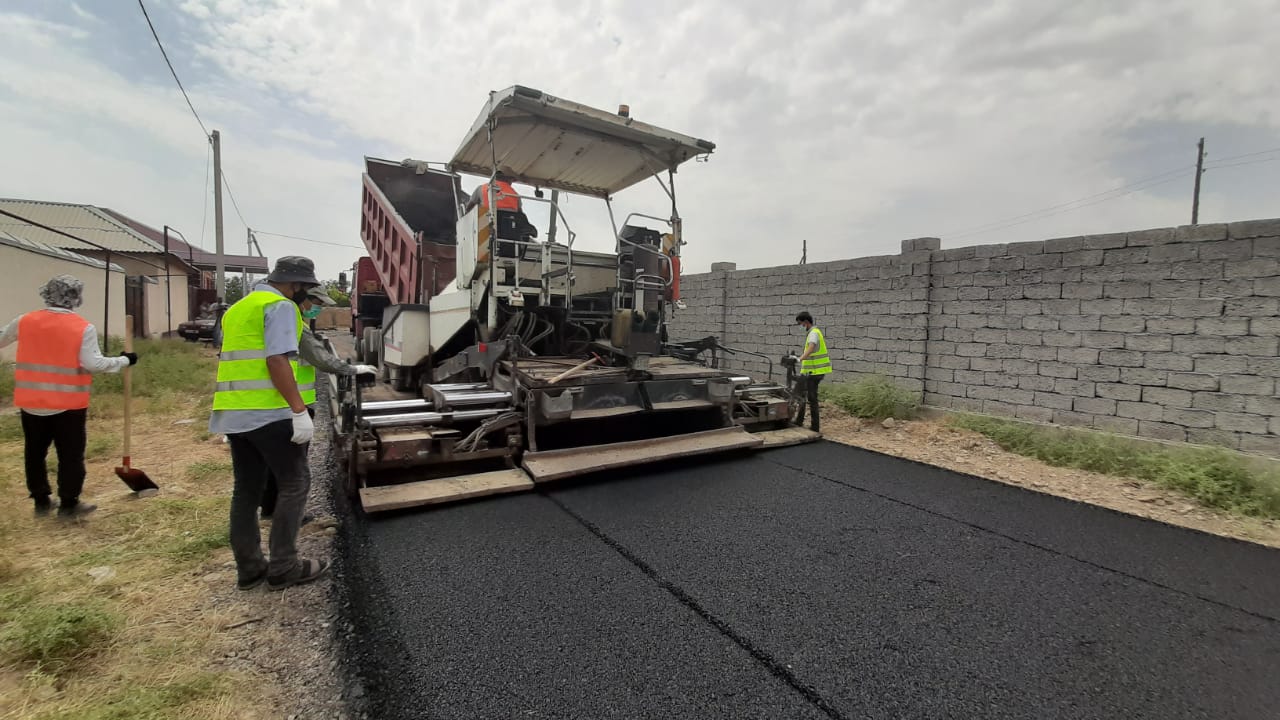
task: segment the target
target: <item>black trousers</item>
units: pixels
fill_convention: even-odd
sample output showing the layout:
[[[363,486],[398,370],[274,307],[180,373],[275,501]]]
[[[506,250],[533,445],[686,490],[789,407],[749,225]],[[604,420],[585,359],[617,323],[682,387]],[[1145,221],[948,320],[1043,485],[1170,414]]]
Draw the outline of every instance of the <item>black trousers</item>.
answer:
[[[21,412],[21,421],[25,440],[24,455],[26,481],[30,496],[38,502],[48,499],[52,491],[48,482],[46,459],[50,444],[54,446],[58,462],[57,480],[59,497],[63,505],[68,507],[76,504],[82,491],[86,474],[85,463],[87,409],[65,411],[54,415],[42,416]]]
[[[234,472],[234,482],[230,512],[230,541],[241,581],[254,578],[266,567],[272,576],[280,576],[292,571],[298,562],[297,539],[310,486],[306,446],[292,443],[292,422],[286,418],[252,431],[228,435]],[[269,536],[269,564],[262,551],[257,513],[262,501],[268,474],[274,475],[279,488],[278,503]]]
[[[825,375],[800,375],[799,383],[812,416],[811,430],[818,431],[820,427],[819,412],[818,387]],[[802,401],[800,405],[796,422],[799,426],[804,423],[806,403]]]
[[[278,487],[274,473],[268,467],[268,474],[261,502],[261,514],[264,518],[273,516],[277,502],[278,494]],[[314,421],[315,413],[314,407],[309,406],[308,411]],[[309,442],[305,447],[309,450]],[[309,477],[309,464],[307,467]]]

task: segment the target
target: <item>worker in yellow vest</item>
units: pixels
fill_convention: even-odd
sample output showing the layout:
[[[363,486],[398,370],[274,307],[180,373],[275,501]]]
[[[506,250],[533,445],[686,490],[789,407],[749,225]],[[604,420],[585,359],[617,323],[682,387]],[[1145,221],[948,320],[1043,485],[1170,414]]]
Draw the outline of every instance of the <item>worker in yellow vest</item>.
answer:
[[[230,445],[234,476],[230,516],[230,540],[238,571],[238,587],[248,590],[266,582],[269,589],[278,590],[317,579],[328,571],[328,562],[298,557],[297,540],[310,487],[307,450],[315,428],[307,406],[315,402],[315,381],[301,381],[298,354],[304,323],[299,307],[312,287],[319,285],[311,259],[295,256],[279,258],[271,274],[245,297],[228,308],[222,319],[222,342],[209,432],[226,436]],[[269,560],[263,555],[257,514],[269,473],[275,478],[279,494],[269,537]]]
[[[803,425],[805,414],[805,401],[807,401],[812,417],[811,429],[816,432],[820,431],[818,388],[821,381],[832,369],[827,346],[822,332],[814,325],[810,312],[802,311],[796,317],[796,322],[804,329],[806,337],[802,354],[799,359],[800,369],[800,382],[804,397],[800,405],[796,421],[797,425]]]
[[[47,475],[46,457],[51,443],[57,454],[58,517],[71,519],[81,517],[95,510],[96,506],[80,500],[86,475],[85,459],[87,410],[90,403],[91,373],[115,373],[138,362],[136,353],[123,353],[118,357],[103,357],[98,348],[98,338],[94,326],[74,311],[82,304],[84,283],[74,276],[59,275],[50,279],[39,291],[46,308],[24,314],[7,324],[0,333],[0,348],[18,342],[14,375],[14,404],[19,410],[24,439],[24,461],[27,486],[38,516],[47,515],[54,507]]]

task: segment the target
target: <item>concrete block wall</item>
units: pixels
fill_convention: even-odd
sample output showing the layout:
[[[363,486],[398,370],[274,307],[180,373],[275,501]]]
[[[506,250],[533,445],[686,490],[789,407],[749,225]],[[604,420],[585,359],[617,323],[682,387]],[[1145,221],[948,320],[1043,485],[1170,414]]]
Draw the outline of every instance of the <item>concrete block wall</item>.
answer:
[[[803,334],[792,322],[798,310],[809,309],[828,337],[836,383],[871,373],[891,376],[931,405],[1163,439],[1213,444],[1280,457],[1280,220],[1259,220],[941,250],[935,237],[904,241],[900,255],[740,271],[727,269],[682,278],[682,296],[689,307],[672,318],[671,337],[686,339],[716,335],[728,346],[764,353],[775,360],[775,378],[782,375],[776,359],[800,346]],[[730,368],[763,376],[765,362],[742,355],[728,358]]]

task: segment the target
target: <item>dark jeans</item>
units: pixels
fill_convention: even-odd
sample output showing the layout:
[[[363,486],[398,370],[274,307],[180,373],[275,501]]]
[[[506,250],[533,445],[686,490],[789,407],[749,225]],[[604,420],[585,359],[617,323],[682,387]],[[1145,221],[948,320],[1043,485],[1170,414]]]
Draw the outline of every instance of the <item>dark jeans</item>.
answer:
[[[804,424],[806,399],[812,416],[811,430],[818,431],[820,427],[819,412],[818,387],[825,375],[800,375],[799,380],[799,390],[804,393],[804,398],[800,405],[796,422],[799,426]]]
[[[261,503],[262,517],[273,517],[276,506],[278,497],[278,488],[274,474],[268,468],[268,476]],[[314,422],[315,412],[314,407],[309,406],[308,411]],[[309,483],[309,462],[305,466],[307,473]],[[309,442],[305,447],[309,450]]]
[[[297,539],[310,486],[310,478],[307,469],[307,446],[293,443],[291,439],[293,433],[291,420],[281,420],[249,432],[228,435],[235,477],[230,512],[230,541],[241,579],[256,578],[265,566],[271,576],[286,575],[298,564]],[[273,476],[278,487],[277,505],[269,535],[269,563],[262,553],[258,514],[269,474]]]
[[[82,492],[86,473],[84,455],[86,447],[86,427],[87,409],[65,411],[55,415],[43,416],[21,412],[21,422],[25,441],[24,456],[26,481],[30,496],[40,503],[52,495],[47,475],[46,457],[51,444],[55,447],[58,463],[57,480],[59,496],[64,507],[76,505]]]

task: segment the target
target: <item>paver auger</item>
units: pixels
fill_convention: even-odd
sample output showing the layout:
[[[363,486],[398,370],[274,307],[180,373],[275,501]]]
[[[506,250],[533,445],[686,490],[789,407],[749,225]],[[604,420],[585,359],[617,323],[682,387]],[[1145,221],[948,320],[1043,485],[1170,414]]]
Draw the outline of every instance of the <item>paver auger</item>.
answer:
[[[714,144],[633,120],[625,105],[613,114],[519,86],[491,93],[488,102],[449,163],[367,159],[363,179],[362,236],[377,278],[356,278],[357,356],[381,371],[371,385],[333,377],[334,432],[347,472],[348,492],[369,512],[450,502],[485,495],[526,490],[542,482],[654,461],[809,441],[818,436],[789,421],[790,388],[719,369],[719,352],[734,352],[712,339],[681,343],[668,340],[667,315],[684,307],[679,294],[682,229],[675,199],[676,167],[713,151]],[[562,192],[604,201],[613,229],[614,253],[583,251],[561,208]],[[616,193],[655,177],[671,200],[666,216],[631,214],[617,224],[612,201]],[[547,205],[548,227],[544,240],[524,212],[536,202]],[[475,192],[463,193],[461,174],[483,178]],[[533,195],[518,195],[512,182],[535,188]]]

